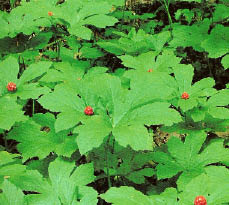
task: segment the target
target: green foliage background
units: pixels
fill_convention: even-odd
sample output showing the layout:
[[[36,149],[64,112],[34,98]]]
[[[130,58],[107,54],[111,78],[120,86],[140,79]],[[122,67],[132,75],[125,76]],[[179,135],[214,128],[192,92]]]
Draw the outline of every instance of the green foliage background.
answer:
[[[228,148],[229,110],[229,0],[165,0],[140,2],[117,0],[34,0],[9,1],[0,0],[0,144],[0,205],[91,205],[99,204],[130,205],[158,205],[169,204],[192,205],[196,196],[205,196],[208,205],[229,204],[229,152]],[[8,82],[14,82],[18,88],[14,91],[7,91]],[[94,115],[86,115],[83,110],[91,105]],[[187,99],[182,98],[183,93],[188,93]]]

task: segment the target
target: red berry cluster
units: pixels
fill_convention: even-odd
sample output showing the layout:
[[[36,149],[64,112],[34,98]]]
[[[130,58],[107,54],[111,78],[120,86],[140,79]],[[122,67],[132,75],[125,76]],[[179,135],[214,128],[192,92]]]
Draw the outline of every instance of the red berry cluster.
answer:
[[[53,12],[51,11],[49,11],[48,14],[49,16],[53,16]]]
[[[197,196],[194,201],[194,205],[207,205],[207,202],[204,196]]]
[[[12,82],[9,82],[7,86],[5,87],[9,90],[8,91],[12,92],[16,90],[16,84]]]
[[[84,111],[85,114],[88,115],[93,115],[94,114],[93,109],[91,106],[87,106]]]
[[[189,94],[187,92],[183,92],[182,96],[181,97],[181,98],[186,100],[189,99]]]

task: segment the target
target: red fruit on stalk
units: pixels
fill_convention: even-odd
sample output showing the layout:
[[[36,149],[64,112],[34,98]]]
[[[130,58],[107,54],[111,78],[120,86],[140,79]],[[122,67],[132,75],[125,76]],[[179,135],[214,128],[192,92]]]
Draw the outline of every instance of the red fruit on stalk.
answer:
[[[187,92],[183,92],[182,96],[181,97],[181,98],[186,100],[189,99],[189,94]]]
[[[93,109],[91,106],[87,106],[84,111],[85,114],[88,115],[93,115],[94,114]]]
[[[12,82],[9,82],[6,87],[8,90],[8,91],[12,92],[16,90],[17,88],[16,89],[16,84]]]
[[[146,72],[153,72],[153,69],[150,69]]]
[[[194,201],[194,205],[207,205],[207,202],[204,196],[197,196]]]
[[[48,14],[49,16],[53,16],[53,12],[51,11],[49,11]]]

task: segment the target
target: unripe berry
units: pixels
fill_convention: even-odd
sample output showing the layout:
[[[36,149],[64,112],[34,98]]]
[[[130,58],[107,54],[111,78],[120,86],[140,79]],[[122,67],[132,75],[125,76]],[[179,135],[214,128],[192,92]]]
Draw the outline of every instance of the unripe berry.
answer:
[[[9,90],[8,91],[12,92],[16,90],[17,88],[16,89],[16,84],[12,82],[9,82],[7,86],[5,87]]]
[[[194,205],[207,205],[207,202],[204,196],[197,196],[194,201]]]
[[[85,114],[88,115],[93,115],[94,114],[93,109],[91,106],[87,106],[84,111]]]
[[[189,99],[189,94],[187,92],[183,92],[182,96],[181,97],[181,98],[186,100]]]
[[[48,14],[49,16],[53,16],[53,12],[51,11],[49,11]]]

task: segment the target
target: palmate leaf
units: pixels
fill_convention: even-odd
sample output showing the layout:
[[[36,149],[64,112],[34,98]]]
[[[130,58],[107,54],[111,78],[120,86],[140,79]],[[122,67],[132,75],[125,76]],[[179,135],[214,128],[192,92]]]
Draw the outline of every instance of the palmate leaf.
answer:
[[[152,159],[159,163],[157,166],[157,173],[158,179],[170,178],[180,172],[182,172],[177,182],[178,188],[182,190],[189,181],[194,177],[204,172],[204,167],[210,164],[224,161],[228,161],[229,151],[223,147],[223,140],[219,139],[211,141],[209,145],[199,154],[200,149],[206,138],[206,134],[202,131],[198,132],[189,134],[186,138],[185,143],[181,142],[178,138],[174,137],[170,138],[168,142],[168,153],[157,151]],[[179,152],[176,151],[179,150]]]
[[[174,87],[175,93],[174,98],[172,101],[173,105],[178,106],[182,109],[182,111],[186,112],[198,106],[201,102],[206,101],[208,97],[216,93],[217,92],[216,90],[211,87],[213,87],[215,83],[214,79],[210,78],[205,78],[200,80],[193,84],[192,85],[192,81],[194,73],[194,68],[190,65],[181,65],[181,64],[175,68],[174,71],[175,78],[177,85],[172,84],[170,85]],[[183,92],[187,92],[189,94],[189,98],[187,99],[182,99],[181,97]],[[193,116],[195,121],[198,120],[198,116],[196,119],[194,115]],[[204,114],[203,117],[205,116]],[[202,119],[204,118],[199,118]]]
[[[210,35],[201,43],[201,45],[205,50],[205,51],[209,53],[208,57],[209,56],[211,58],[217,58],[222,56],[229,52],[228,44],[229,42],[229,38],[227,34],[229,32],[229,28],[222,26],[224,25],[217,24],[215,28],[211,31]]]
[[[117,77],[113,77],[102,73],[95,74],[96,78],[88,73],[80,83],[78,89],[77,88],[80,97],[77,96],[77,92],[70,89],[62,84],[56,85],[54,92],[41,97],[38,101],[45,108],[55,112],[61,112],[57,117],[55,124],[55,130],[57,131],[65,130],[73,127],[80,122],[84,124],[75,128],[74,133],[78,133],[77,141],[81,154],[84,154],[94,148],[98,147],[102,144],[105,137],[112,133],[114,134],[116,139],[121,145],[126,146],[130,145],[134,150],[147,150],[151,148],[150,138],[144,125],[159,124],[171,125],[182,120],[179,113],[174,110],[169,108],[170,104],[162,102],[152,103],[157,100],[166,99],[172,91],[162,83],[159,84],[154,88],[151,83],[158,78],[158,75],[151,79],[149,77],[147,81],[143,78],[138,81],[140,86],[134,85],[132,90],[128,92],[121,87],[121,80]],[[94,116],[88,116],[84,114],[84,110],[87,105],[93,106]],[[138,91],[144,88],[147,88],[148,95],[144,95]],[[170,81],[172,77],[168,75],[164,76],[164,80]],[[141,136],[138,140],[136,132]],[[156,92],[151,92],[153,88]],[[85,141],[89,142],[91,143],[85,143]],[[142,83],[144,80],[145,84]]]
[[[152,102],[153,99],[157,99],[154,93],[148,98],[143,98],[142,94],[134,90],[127,93],[121,86],[121,82],[119,78],[106,75],[102,75],[92,82],[92,78],[90,78],[87,84],[93,92],[98,94],[102,100],[103,106],[107,109],[101,110],[101,117],[97,116],[93,116],[84,122],[82,126],[75,128],[74,133],[78,133],[77,141],[81,154],[83,154],[102,144],[105,137],[112,133],[119,144],[125,147],[129,145],[136,150],[150,150],[152,147],[151,138],[143,124],[165,124],[170,125],[181,120],[179,113],[174,110],[169,108],[170,104],[162,102]],[[108,117],[106,111],[108,111],[109,115]],[[91,143],[84,143],[89,142]]]
[[[50,93],[45,95],[41,97],[38,101],[42,106],[51,111],[56,112],[61,112],[57,117],[56,123],[55,124],[55,128],[56,132],[67,129],[71,128],[80,122],[81,119],[84,119],[84,115],[83,113],[85,106],[85,104],[83,100],[76,95],[76,93],[73,93],[61,84],[57,86],[56,87],[53,93]]]
[[[97,204],[97,192],[90,187],[86,187],[86,185],[92,182],[95,178],[93,174],[94,170],[92,164],[85,164],[81,165],[75,169],[75,163],[73,162],[64,161],[60,158],[57,158],[54,162],[50,163],[48,170],[49,172],[49,183],[46,185],[47,189],[39,193],[41,194],[29,195],[28,194],[27,199],[29,204],[33,205],[42,204],[59,204],[57,205],[63,204],[76,205],[78,200],[82,199],[83,200],[87,199],[88,195],[94,198],[91,198],[92,204]],[[88,188],[88,193],[84,190]]]
[[[46,75],[41,78],[40,81],[43,82],[47,83],[51,82],[53,83],[57,83],[61,82],[63,87],[66,87],[66,89],[71,90],[74,92],[77,92],[81,86],[80,81],[82,78],[85,72],[85,70],[89,68],[89,62],[87,61],[75,61],[74,63],[64,62],[54,64],[54,69],[49,69],[49,70]]]
[[[100,1],[95,4],[94,5],[92,1],[86,1],[78,0],[77,3],[74,1],[70,1],[66,2],[62,5],[61,6],[56,16],[58,18],[62,19],[66,21],[70,24],[69,28],[69,32],[72,34],[84,39],[89,40],[91,39],[92,31],[88,28],[84,26],[86,25],[92,25],[100,28],[104,28],[107,26],[112,26],[119,21],[115,18],[107,15],[111,12],[112,4],[111,2]],[[63,10],[73,11],[68,13],[64,14],[66,15],[61,15],[63,14]]]
[[[205,50],[204,49],[201,44],[207,37],[208,35],[208,30],[211,23],[209,19],[203,19],[205,20],[196,23],[191,26],[182,25],[178,24],[173,24],[173,38],[170,42],[169,44],[173,47],[181,47],[179,46],[186,47],[192,47],[196,50],[201,52]]]
[[[128,55],[134,55],[147,52],[150,51],[156,51],[156,54],[160,52],[164,46],[164,45],[168,40],[170,36],[170,34],[168,31],[162,32],[158,34],[152,35],[147,34],[144,30],[140,29],[137,32],[135,28],[132,28],[128,34],[127,36],[125,33],[114,31],[113,34],[115,34],[119,36],[121,36],[121,38],[107,41],[99,41],[97,44],[104,49],[109,52],[113,53],[117,55],[127,54]]]
[[[19,33],[23,33],[27,35],[31,35],[34,31],[35,32],[39,33],[40,31],[39,27],[42,26],[46,27],[47,26],[51,26],[51,22],[48,19],[47,13],[51,10],[54,11],[56,10],[55,6],[56,2],[55,1],[51,1],[47,2],[44,0],[39,0],[37,1],[33,1],[27,2],[25,1],[21,3],[20,7],[17,7],[13,9],[11,13],[7,17],[7,21],[9,22],[8,27],[9,31],[8,32],[8,36],[13,37],[14,37]],[[14,25],[13,27],[11,26]]]
[[[124,55],[119,57],[122,61],[123,65],[127,67],[136,69],[138,71],[145,72],[150,70],[148,69],[152,69],[152,72],[161,72],[170,73],[172,72],[171,68],[176,67],[178,64],[179,66],[180,59],[174,55],[175,54],[171,51],[167,50],[162,53],[162,55],[158,55],[158,52],[152,51],[146,52],[148,53],[143,53],[136,57],[128,55]],[[157,60],[156,58],[157,55]]]
[[[28,99],[30,98],[35,99],[39,97],[39,96],[48,92],[50,90],[46,87],[42,87],[37,83],[35,83],[37,78],[41,76],[47,72],[49,68],[52,64],[51,62],[40,62],[32,64],[23,72],[19,80],[17,78],[19,70],[19,66],[17,61],[16,58],[9,56],[9,57],[0,63],[0,76],[2,80],[0,83],[0,93],[1,91],[1,86],[2,88],[2,95],[6,95],[11,98],[15,98],[16,99],[18,97],[22,99]],[[9,82],[12,82],[16,84],[17,88],[16,92],[12,93],[9,93],[6,88],[6,87]]]
[[[50,152],[56,152],[57,154],[70,157],[73,152],[77,149],[77,145],[75,141],[75,136],[68,136],[66,132],[60,132],[57,134],[55,133],[54,126],[55,119],[53,115],[46,113],[48,114],[38,114],[34,115],[33,119],[19,125],[21,126],[16,127],[9,133],[8,138],[10,139],[14,139],[19,142],[20,142],[17,147],[22,154],[24,160],[31,158],[36,156],[42,159],[49,155]],[[41,131],[43,127],[47,127],[47,131]]]
[[[49,178],[43,178],[41,174],[34,170],[26,170],[26,166],[22,165],[19,166],[24,167],[23,171],[19,172],[17,171],[17,167],[14,167],[18,174],[13,175],[13,173],[8,173],[7,177],[1,187],[3,189],[3,193],[0,194],[0,200],[1,204],[18,205],[23,205],[22,201],[27,203],[31,205],[35,205],[64,204],[75,205],[79,203],[79,202],[85,205],[89,202],[89,204],[96,205],[98,200],[97,199],[97,192],[93,188],[85,186],[95,180],[93,165],[90,163],[81,165],[76,168],[74,162],[63,161],[62,159],[58,158],[50,164],[48,169],[49,173]],[[21,190],[32,191],[39,192],[36,194],[29,194],[25,196],[23,195]]]
[[[220,166],[210,166],[205,168],[205,173],[202,174],[194,178],[186,185],[184,189],[178,196],[180,205],[187,205],[192,204],[196,196],[197,196],[201,195],[205,197],[207,201],[207,204],[227,204],[229,201],[228,191],[229,185],[228,179],[229,175],[228,169],[224,167]]]

